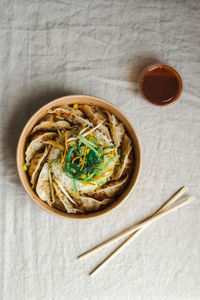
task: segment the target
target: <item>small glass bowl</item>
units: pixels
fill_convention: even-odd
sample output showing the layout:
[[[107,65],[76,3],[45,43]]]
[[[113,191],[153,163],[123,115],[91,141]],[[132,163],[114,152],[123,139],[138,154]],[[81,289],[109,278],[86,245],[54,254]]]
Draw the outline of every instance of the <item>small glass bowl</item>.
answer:
[[[165,106],[174,102],[180,97],[182,90],[182,80],[180,75],[175,69],[168,65],[164,64],[150,64],[152,65],[148,65],[140,74],[138,78],[138,90],[141,96],[147,101],[152,104],[159,106]],[[178,87],[177,95],[170,100],[165,102],[157,102],[152,99],[147,98],[144,93],[142,88],[142,84],[145,76],[150,72],[153,70],[158,69],[165,69],[168,71],[169,71],[174,74],[175,77],[177,78],[179,86]]]

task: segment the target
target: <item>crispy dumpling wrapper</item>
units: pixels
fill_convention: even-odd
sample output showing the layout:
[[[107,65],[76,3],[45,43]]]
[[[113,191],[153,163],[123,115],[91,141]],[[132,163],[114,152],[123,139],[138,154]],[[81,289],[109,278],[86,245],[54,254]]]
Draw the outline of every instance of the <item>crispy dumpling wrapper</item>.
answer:
[[[46,147],[44,152],[42,153],[36,153],[35,155],[32,159],[29,166],[28,171],[30,177],[30,181],[32,185],[32,186],[34,189],[36,185],[39,172],[42,167],[43,163],[47,156],[49,151],[49,147]]]
[[[79,124],[85,125],[92,126],[92,123],[80,116],[81,115],[77,113],[76,110],[72,110],[74,111],[64,108],[60,107],[48,111],[48,113],[53,114],[60,114],[64,116],[66,120],[70,122],[70,123]]]
[[[122,141],[122,139],[124,135],[125,131],[124,126],[121,122],[118,122],[115,116],[116,115],[110,114],[108,111],[107,113],[109,121],[109,125],[111,133],[112,138],[116,147],[119,147]]]
[[[50,121],[44,121],[39,124],[33,128],[32,132],[30,133],[33,133],[40,130],[47,130],[45,131],[60,129],[66,128],[70,128],[70,124],[68,122],[64,120],[61,120],[56,122]]]
[[[25,154],[25,158],[27,166],[29,165],[31,160],[37,151],[39,151],[44,145],[44,141],[45,141],[54,137],[58,134],[54,132],[47,132],[45,133],[44,133],[35,137],[30,143],[27,147],[26,150]]]
[[[132,148],[131,143],[131,141],[127,135],[125,133],[121,148],[121,157],[120,164],[116,167],[116,171],[114,175],[113,179],[118,180],[123,174],[125,170],[127,162],[128,162],[128,158]]]
[[[106,117],[105,116],[102,112],[94,112],[91,107],[92,106],[86,105],[80,105],[80,109],[85,113],[93,124],[95,126],[103,122],[107,121]],[[106,136],[106,137],[110,139],[110,134],[108,129],[103,123],[99,128]]]
[[[74,113],[80,117],[82,117],[83,119],[84,115],[83,112],[79,109],[78,108],[76,109],[73,107],[68,106],[70,105],[64,105],[63,108],[68,110]]]
[[[109,198],[105,199],[102,201],[97,200],[91,197],[81,196],[76,196],[76,201],[78,202],[78,206],[83,210],[86,212],[96,211],[100,209],[101,207],[106,205],[111,202],[111,199]]]
[[[43,122],[47,121],[52,122],[54,122],[56,120],[57,121],[54,115],[52,114],[48,114],[44,116],[40,121],[40,123]]]
[[[58,158],[58,157],[61,153],[61,150],[53,146],[52,146],[49,152],[48,157],[48,161],[50,162]]]
[[[48,174],[49,170],[48,163],[45,163],[43,166],[41,171],[39,175],[38,181],[36,187],[36,192],[40,199],[47,202],[50,206],[51,204],[51,194],[49,180],[49,176]]]
[[[94,197],[98,199],[103,199],[107,197],[108,198],[112,198],[121,190],[122,190],[127,182],[128,176],[125,177],[119,180],[113,181],[108,184],[98,188],[98,190],[97,188],[93,194]],[[89,196],[92,194],[88,193]]]
[[[55,205],[59,205],[59,202],[62,203],[62,204],[67,212],[70,213],[83,213],[84,211],[78,208],[75,208],[71,202],[69,200],[64,194],[61,190],[57,184],[57,183],[54,182],[53,185],[56,193],[56,197],[57,203],[55,203]]]

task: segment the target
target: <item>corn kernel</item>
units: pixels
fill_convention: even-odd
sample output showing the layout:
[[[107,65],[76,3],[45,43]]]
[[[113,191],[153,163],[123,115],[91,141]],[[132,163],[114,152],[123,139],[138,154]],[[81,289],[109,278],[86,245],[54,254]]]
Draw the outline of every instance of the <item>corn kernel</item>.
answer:
[[[74,109],[78,109],[79,107],[79,105],[77,104],[75,104],[73,105]]]
[[[23,165],[24,166],[22,166],[24,171],[27,171],[27,166],[24,162]]]
[[[83,179],[87,178],[86,177],[86,174],[82,174],[81,177]]]

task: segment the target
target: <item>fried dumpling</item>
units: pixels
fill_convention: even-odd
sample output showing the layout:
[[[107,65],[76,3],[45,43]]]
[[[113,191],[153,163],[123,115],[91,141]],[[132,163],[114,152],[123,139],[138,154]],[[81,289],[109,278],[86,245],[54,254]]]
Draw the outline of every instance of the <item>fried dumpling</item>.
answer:
[[[114,177],[115,180],[118,180],[123,174],[125,170],[126,164],[128,160],[128,158],[132,148],[131,143],[131,141],[127,135],[125,133],[121,148],[121,160],[119,166],[117,166],[116,171]]]
[[[55,120],[55,116],[52,114],[48,114],[44,116],[40,121],[40,123],[43,122],[47,121],[50,122],[54,122]]]
[[[99,112],[93,112],[91,106],[87,105],[80,105],[80,109],[85,113],[93,124],[95,126],[99,124],[103,121],[107,121],[104,114]],[[106,136],[106,137],[110,139],[110,134],[108,129],[103,123],[99,128]]]
[[[36,187],[36,192],[40,199],[47,202],[50,206],[51,204],[51,193],[49,179],[49,168],[48,163],[45,163],[42,168],[41,172],[40,172]]]
[[[58,158],[61,153],[61,150],[53,146],[52,146],[49,152],[48,157],[48,161],[51,162],[54,160]]]
[[[32,159],[29,166],[28,171],[30,177],[30,181],[32,185],[33,188],[35,188],[37,182],[38,174],[40,170],[42,167],[43,163],[47,156],[49,151],[49,147],[46,147],[44,152],[42,153],[36,153],[34,157]]]
[[[54,181],[53,185],[56,193],[56,198],[57,202],[61,202],[65,209],[68,213],[83,213],[84,211],[78,208],[75,208],[73,205],[65,195],[55,181]],[[57,204],[58,206],[58,203],[55,202],[55,206]]]
[[[68,122],[64,120],[61,120],[56,122],[48,121],[44,121],[39,124],[33,128],[33,129],[31,133],[33,133],[40,130],[47,130],[45,131],[60,129],[66,128],[70,128],[70,126]]]
[[[82,117],[84,117],[84,113],[79,109],[77,108],[76,110],[73,106],[71,107],[68,105],[64,105],[63,108],[68,110],[74,113],[80,117],[84,118]]]
[[[120,122],[118,122],[115,116],[116,115],[110,114],[108,111],[107,113],[109,121],[109,125],[111,133],[111,135],[113,139],[115,146],[118,147],[120,146],[123,136],[125,132],[124,125]]]
[[[79,124],[85,125],[92,126],[92,123],[82,117],[77,113],[76,112],[65,108],[60,107],[48,111],[49,114],[60,114],[64,116],[66,120],[70,122],[70,123]]]
[[[101,201],[95,199],[91,197],[81,196],[76,196],[76,201],[77,201],[80,208],[86,212],[95,211],[100,210],[98,209],[102,206],[104,206],[110,202],[112,200],[109,198],[107,198]]]
[[[27,167],[29,165],[31,160],[37,151],[41,149],[43,147],[44,143],[44,141],[56,136],[57,134],[54,132],[46,132],[46,133],[36,136],[30,143],[27,147],[26,150],[25,155]]]
[[[119,190],[121,190],[127,182],[127,178],[128,178],[127,176],[119,180],[113,181],[108,184],[107,184],[104,186],[97,188],[93,194],[95,198],[99,199],[103,199],[107,197],[108,198],[113,198],[113,196],[115,196]],[[90,193],[87,194],[90,195]]]

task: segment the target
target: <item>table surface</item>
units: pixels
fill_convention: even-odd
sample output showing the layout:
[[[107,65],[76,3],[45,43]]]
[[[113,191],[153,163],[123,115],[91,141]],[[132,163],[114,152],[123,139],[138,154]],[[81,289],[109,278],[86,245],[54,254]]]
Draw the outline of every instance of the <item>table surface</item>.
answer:
[[[200,299],[200,212],[199,208],[200,142],[200,49],[200,1],[161,1],[151,0],[131,1],[110,0],[98,1],[71,1],[63,0],[35,1],[5,0],[0,3],[0,124],[1,128],[0,179],[0,299],[9,300],[116,299],[182,299]],[[64,220],[48,214],[37,206],[26,194],[19,181],[16,169],[15,156],[16,146],[19,135],[28,118],[41,106],[51,100],[67,94],[89,94],[109,100],[120,108],[131,120],[139,136],[143,154],[142,171],[137,185],[131,196],[118,208],[106,216],[91,220],[81,221]],[[116,244],[83,261],[78,261],[76,257],[82,252],[144,218],[153,212],[174,192],[183,185],[188,185],[190,193],[198,197],[196,201],[155,223],[133,242],[115,259],[93,278],[88,277],[88,272],[107,255]],[[137,78],[140,71],[147,65],[156,62],[163,62],[175,67],[183,77],[183,92],[179,101],[166,107],[156,107],[141,99],[137,91]]]

